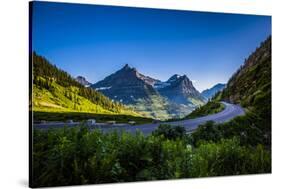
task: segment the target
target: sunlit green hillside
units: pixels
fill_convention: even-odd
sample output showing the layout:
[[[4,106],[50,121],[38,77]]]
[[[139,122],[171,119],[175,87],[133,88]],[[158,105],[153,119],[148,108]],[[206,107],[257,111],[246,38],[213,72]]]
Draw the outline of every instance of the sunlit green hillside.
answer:
[[[111,111],[106,109],[100,105],[94,103],[84,97],[79,95],[79,88],[72,86],[68,88],[63,87],[55,82],[50,83],[51,90],[48,90],[37,85],[33,85],[33,110],[36,111],[60,112],[84,112],[114,114],[118,112]],[[120,109],[118,113],[123,114],[132,114],[136,115],[138,114],[127,109]],[[47,80],[43,78],[39,79],[43,82]]]
[[[191,119],[203,116],[214,114],[220,112],[224,110],[224,105],[219,102],[215,101],[209,101],[209,102],[205,104],[206,105],[200,107],[196,109],[190,114],[185,118],[189,118]]]
[[[73,79],[69,74],[59,69],[55,66],[51,64],[43,57],[39,56],[35,53],[33,53],[33,77],[32,109],[33,111],[48,112],[82,112],[102,114],[123,114],[127,115],[140,116],[140,115],[122,104],[113,102],[108,98],[93,89],[84,87]]]

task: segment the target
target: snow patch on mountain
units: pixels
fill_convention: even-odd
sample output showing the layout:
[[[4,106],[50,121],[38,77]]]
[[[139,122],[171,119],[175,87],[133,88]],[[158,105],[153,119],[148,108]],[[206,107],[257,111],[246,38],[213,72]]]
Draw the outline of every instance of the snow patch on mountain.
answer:
[[[95,89],[97,90],[107,90],[111,88],[111,86],[109,87],[101,87]]]
[[[169,84],[171,83],[165,82],[160,82],[156,83],[152,86],[157,89],[163,88],[171,85]]]

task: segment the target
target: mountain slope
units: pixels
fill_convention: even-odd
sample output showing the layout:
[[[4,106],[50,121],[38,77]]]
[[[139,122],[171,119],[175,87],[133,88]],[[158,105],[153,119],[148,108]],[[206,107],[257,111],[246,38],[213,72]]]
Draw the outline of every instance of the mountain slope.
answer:
[[[87,81],[85,77],[81,76],[77,76],[75,79],[76,81],[82,85],[87,87],[91,85],[93,84],[91,83],[88,81]]]
[[[271,149],[271,113],[272,115],[271,101],[272,97],[271,92],[271,36],[263,42],[260,45],[245,61],[243,65],[237,70],[229,80],[225,89],[214,97],[211,102],[222,101],[226,101],[242,105],[246,113],[244,116],[237,117],[225,123],[207,123],[197,130],[193,135],[193,139],[197,140],[216,141],[222,138],[232,138],[234,137],[240,139],[241,145],[250,146],[259,146],[263,145],[270,153]],[[205,105],[202,109],[208,108]]]
[[[226,87],[223,91],[221,95],[221,99],[229,101],[233,103],[239,103],[243,106],[253,110],[257,112],[264,112],[260,115],[268,117],[267,118],[271,117],[271,36],[267,40],[262,43],[259,48],[246,59],[244,64],[240,68],[229,80]]]
[[[213,97],[214,95],[220,91],[222,91],[226,86],[226,84],[219,83],[215,85],[209,89],[207,89],[201,92],[201,95],[207,99],[209,99]]]
[[[79,83],[74,79],[66,72],[49,63],[47,59],[34,53],[33,54],[33,88],[32,111],[66,112],[86,112],[106,114],[117,114],[140,115],[119,103],[115,103],[113,102],[102,94],[90,88],[85,87]]]
[[[158,95],[157,91],[153,88],[150,82],[154,82],[150,78],[146,77],[139,73],[138,73],[136,69],[130,67],[126,64],[123,68],[116,72],[110,75],[103,80],[96,83],[90,86],[98,90],[102,92],[102,93],[115,101],[118,101],[126,104],[130,104],[141,98],[143,99],[147,99],[148,98],[152,95]]]
[[[157,88],[160,94],[166,97],[172,102],[179,104],[182,104],[196,107],[196,106],[205,104],[204,103],[204,99],[200,94],[195,88],[192,83],[186,75],[181,76],[176,74],[175,74],[164,83],[161,87],[157,86],[156,88]]]
[[[121,102],[127,105],[136,111],[144,116],[163,120],[171,117],[169,110],[170,109],[170,104],[167,99],[159,95],[158,91],[153,88],[153,85],[160,81],[144,75],[138,72],[135,68],[131,68],[127,63],[123,68],[105,78],[105,79],[96,83],[91,86],[105,95],[110,98],[117,102]]]
[[[245,61],[244,63],[237,71],[229,80],[225,89],[219,94],[214,98],[217,100],[221,100],[228,101],[232,103],[238,103],[242,105],[246,110],[247,114],[245,118],[251,120],[250,128],[254,128],[260,132],[259,140],[263,140],[266,145],[270,147],[271,141],[271,115],[272,111],[271,104],[271,61],[271,36],[268,39],[261,43],[260,47],[255,50]]]
[[[167,81],[165,82],[146,76],[140,73],[135,69],[126,64],[123,68],[108,76],[103,80],[91,85],[91,87],[101,92],[105,95],[117,102],[121,102],[129,106],[136,111],[150,117],[153,117],[159,119],[167,119],[175,117],[181,117],[185,116],[189,113],[196,107],[204,103],[203,98],[197,90],[193,86],[191,81],[186,76],[172,77]]]

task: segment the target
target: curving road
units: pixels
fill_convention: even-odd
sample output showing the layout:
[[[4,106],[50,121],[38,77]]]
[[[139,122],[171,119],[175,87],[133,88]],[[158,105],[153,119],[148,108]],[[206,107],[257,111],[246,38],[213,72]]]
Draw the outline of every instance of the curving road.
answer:
[[[237,116],[244,115],[245,113],[242,107],[238,105],[228,103],[224,102],[220,102],[225,106],[225,109],[219,113],[201,117],[193,119],[184,120],[171,122],[166,122],[152,123],[140,125],[133,126],[129,125],[119,125],[121,124],[114,126],[100,126],[99,128],[106,132],[108,132],[114,130],[123,130],[129,132],[134,133],[138,130],[142,131],[145,135],[149,134],[157,128],[160,124],[164,124],[166,123],[174,126],[179,125],[185,127],[185,128],[187,132],[191,132],[195,130],[199,125],[204,123],[208,121],[213,121],[219,123],[228,121]],[[56,125],[49,123],[51,124],[45,123],[47,124],[34,124],[35,129],[36,128],[43,129],[47,129],[51,127],[60,127],[65,125],[65,123],[59,123]],[[71,126],[75,126],[79,124],[80,123],[74,123],[70,124],[67,125]]]
[[[225,122],[228,121],[237,116],[243,115],[246,113],[245,112],[241,106],[224,102],[220,102],[225,106],[225,109],[222,111],[218,113],[201,117],[193,119],[183,120],[179,121],[169,122],[153,123],[136,126],[125,126],[121,128],[124,130],[133,133],[139,130],[143,132],[146,135],[150,133],[157,128],[160,124],[164,124],[166,123],[170,125],[177,126],[179,125],[185,127],[185,128],[187,132],[191,132],[198,128],[199,125],[204,123],[208,121],[213,121],[217,123]],[[103,129],[104,131],[111,130],[113,129],[111,128],[107,129]]]

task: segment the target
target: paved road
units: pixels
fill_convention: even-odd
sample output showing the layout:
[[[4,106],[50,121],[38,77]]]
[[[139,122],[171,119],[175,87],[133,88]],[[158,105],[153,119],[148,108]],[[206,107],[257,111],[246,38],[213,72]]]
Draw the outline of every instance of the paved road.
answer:
[[[191,132],[196,129],[199,125],[211,120],[218,123],[228,121],[233,118],[240,115],[244,115],[245,113],[242,107],[238,105],[228,103],[224,102],[220,102],[225,106],[225,109],[219,113],[201,117],[193,119],[183,120],[179,121],[169,122],[153,123],[135,126],[128,125],[124,124],[122,126],[122,124],[111,126],[105,126],[101,125],[99,126],[103,131],[108,132],[116,129],[119,130],[124,130],[129,132],[134,133],[138,130],[142,131],[145,135],[146,135],[150,133],[154,130],[161,124],[165,124],[165,123],[176,126],[177,125],[183,126],[189,132]],[[55,123],[57,124],[52,123],[52,124],[47,123],[45,124],[34,124],[35,128],[38,128],[43,129],[41,128],[47,129],[51,127],[60,127],[65,125],[65,123]],[[75,126],[79,124],[80,123],[74,123],[70,124],[67,125],[71,126]]]

